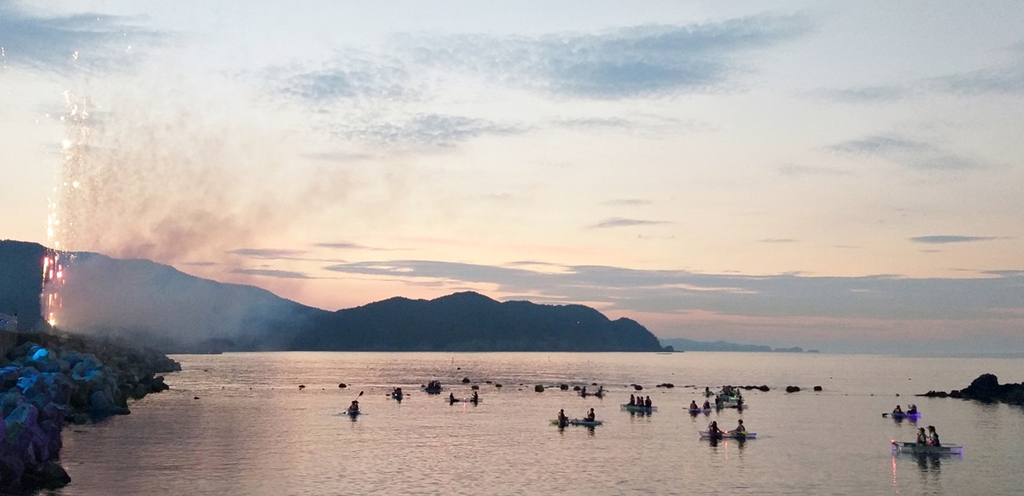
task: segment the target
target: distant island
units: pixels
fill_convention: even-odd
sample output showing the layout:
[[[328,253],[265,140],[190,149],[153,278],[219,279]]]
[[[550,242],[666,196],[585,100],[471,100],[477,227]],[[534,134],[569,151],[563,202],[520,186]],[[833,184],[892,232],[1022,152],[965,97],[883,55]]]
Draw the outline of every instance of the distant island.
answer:
[[[774,348],[764,345],[751,345],[731,343],[721,340],[710,342],[704,342],[681,338],[673,338],[671,339],[661,339],[660,343],[665,346],[670,346],[677,351],[705,351],[728,352],[771,352],[794,353],[818,353],[818,350],[805,350],[801,347],[779,348]]]
[[[188,275],[172,267],[145,260],[120,260],[93,253],[78,253],[62,291],[67,295],[61,318],[69,330],[126,338],[166,353],[210,353],[240,351],[667,351],[645,327],[627,317],[611,320],[597,310],[583,305],[546,305],[523,301],[500,302],[474,292],[461,292],[430,300],[416,300],[399,297],[333,312],[306,306],[251,286],[221,283]],[[43,327],[40,305],[42,260],[48,249],[36,243],[0,240],[0,313],[19,314],[18,325],[23,331]]]

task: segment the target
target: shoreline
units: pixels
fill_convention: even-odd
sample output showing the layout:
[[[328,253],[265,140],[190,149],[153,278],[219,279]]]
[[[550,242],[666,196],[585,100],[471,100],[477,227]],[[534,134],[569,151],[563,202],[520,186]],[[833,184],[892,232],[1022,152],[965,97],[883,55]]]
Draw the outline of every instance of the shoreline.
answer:
[[[158,373],[180,371],[180,364],[162,353],[121,341],[83,336],[39,333],[13,333],[16,342],[0,360],[0,404],[3,416],[0,425],[0,493],[29,493],[42,489],[57,489],[72,482],[60,463],[61,434],[64,425],[97,422],[115,415],[129,415],[128,400],[141,398],[148,394],[169,389]]]

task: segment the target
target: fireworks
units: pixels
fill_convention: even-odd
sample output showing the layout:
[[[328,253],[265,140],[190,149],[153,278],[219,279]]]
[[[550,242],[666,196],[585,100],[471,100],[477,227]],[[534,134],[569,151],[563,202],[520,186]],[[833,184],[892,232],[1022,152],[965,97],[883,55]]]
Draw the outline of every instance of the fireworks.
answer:
[[[65,126],[65,139],[61,141],[62,163],[58,187],[54,188],[54,197],[49,200],[49,212],[47,218],[47,240],[52,249],[48,250],[43,260],[43,291],[41,298],[45,319],[52,326],[56,326],[63,303],[61,294],[67,276],[68,270],[74,259],[74,255],[70,250],[74,249],[76,221],[74,217],[76,203],[80,202],[82,182],[80,181],[86,164],[88,145],[91,130],[88,124],[89,115],[89,102],[79,98],[67,90],[63,95],[65,108],[65,112],[61,119]]]

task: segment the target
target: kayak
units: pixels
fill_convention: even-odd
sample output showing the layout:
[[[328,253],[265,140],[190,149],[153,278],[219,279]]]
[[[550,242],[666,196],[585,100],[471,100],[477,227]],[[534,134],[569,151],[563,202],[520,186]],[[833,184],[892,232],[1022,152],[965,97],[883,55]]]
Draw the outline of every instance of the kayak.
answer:
[[[921,412],[912,413],[894,412],[889,414],[893,420],[901,420],[905,419],[916,420],[921,417]]]
[[[913,442],[906,442],[892,441],[891,445],[893,452],[898,452],[920,454],[956,455],[962,455],[963,451],[963,446],[951,444],[943,444],[939,446],[933,446],[925,444],[920,444]]]
[[[439,387],[434,388],[430,387],[425,387],[424,386],[423,391],[428,394],[440,394],[443,388]]]
[[[392,399],[399,401],[401,401],[403,398],[403,393],[392,393],[391,395]]]
[[[691,415],[697,415],[702,413],[706,414],[710,414],[712,411],[712,409],[708,409],[696,408],[698,409],[689,408],[688,411]]]
[[[361,414],[361,410],[347,410],[343,413],[351,417],[355,417]]]
[[[604,421],[596,420],[592,421],[584,419],[575,418],[571,419],[568,419],[567,424],[577,426],[593,426],[602,425]],[[559,425],[559,421],[556,419],[551,421],[551,425]]]
[[[478,398],[475,402],[470,398],[463,399],[461,398],[457,398],[453,400],[450,398],[446,398],[444,401],[451,404],[460,403],[467,403],[476,404],[482,402],[482,398]]]
[[[734,431],[722,431],[722,438],[727,439],[756,439],[756,432],[747,432],[744,434],[737,433]],[[703,439],[707,439],[711,437],[709,431],[699,431],[700,437]]]
[[[649,413],[657,410],[657,406],[651,406],[651,407],[636,405],[622,404],[621,408],[631,412]]]

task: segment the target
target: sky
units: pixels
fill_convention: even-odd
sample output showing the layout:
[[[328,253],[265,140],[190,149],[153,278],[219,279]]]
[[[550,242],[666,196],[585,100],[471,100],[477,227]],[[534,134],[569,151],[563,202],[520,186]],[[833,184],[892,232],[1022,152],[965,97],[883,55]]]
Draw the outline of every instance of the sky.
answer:
[[[496,299],[591,305],[610,316],[634,318],[658,336],[812,348],[838,352],[1024,353],[1024,4],[1014,1],[920,2],[301,2],[17,2],[0,0],[0,238],[156,261],[204,278],[258,286],[305,304],[334,311],[397,296],[429,299],[460,291],[475,290]]]

